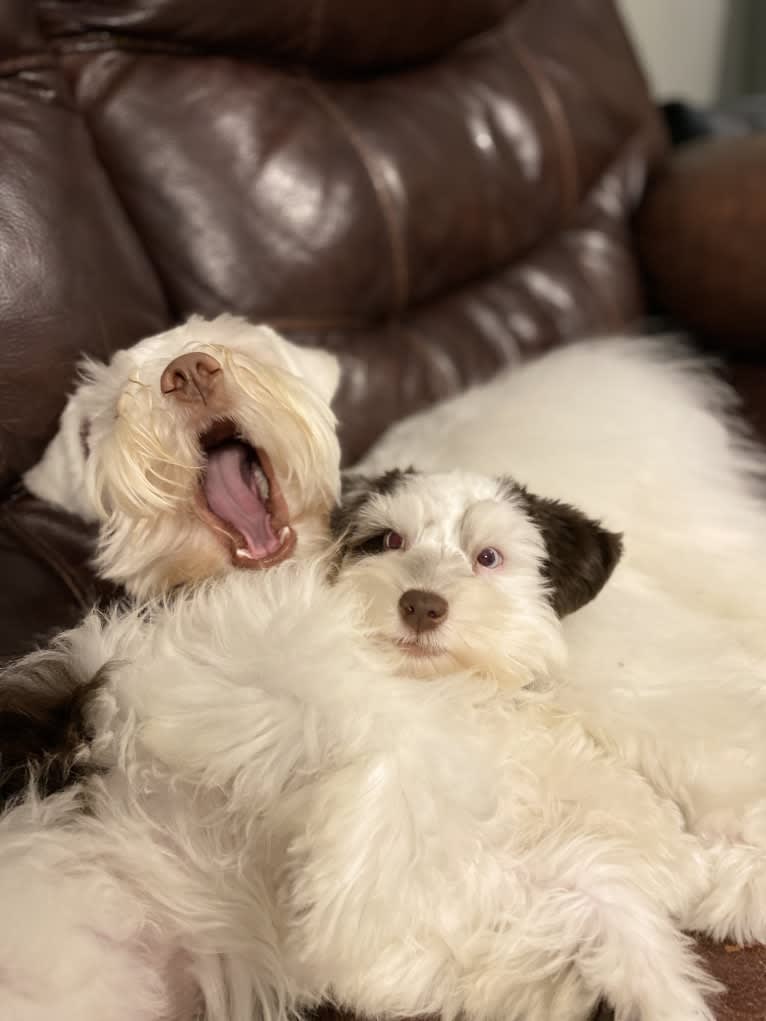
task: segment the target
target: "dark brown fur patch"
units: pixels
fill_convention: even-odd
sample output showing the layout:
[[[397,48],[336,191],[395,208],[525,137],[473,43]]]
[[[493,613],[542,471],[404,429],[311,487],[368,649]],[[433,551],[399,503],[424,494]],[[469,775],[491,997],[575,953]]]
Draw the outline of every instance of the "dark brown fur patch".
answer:
[[[405,481],[418,473],[411,467],[405,470],[392,469],[377,477],[370,477],[359,474],[347,474],[342,477],[341,502],[331,513],[330,526],[333,537],[339,542],[341,555],[346,556],[353,553],[357,548],[353,541],[352,528],[355,519],[365,504],[375,495],[390,495]],[[383,537],[367,537],[365,541],[381,538],[381,550]]]
[[[28,784],[33,780],[40,796],[45,796],[77,782],[96,771],[90,760],[89,744],[93,736],[89,720],[89,709],[108,679],[108,668],[104,667],[87,681],[75,672],[71,659],[66,651],[52,650],[30,655],[5,668],[0,675],[0,808],[22,796]]]
[[[523,508],[540,531],[545,543],[547,553],[543,573],[550,586],[550,598],[557,615],[561,617],[572,613],[592,600],[600,591],[611,575],[622,554],[623,540],[620,534],[609,531],[574,507],[563,502],[535,496],[512,480],[504,480],[509,494],[520,497]]]

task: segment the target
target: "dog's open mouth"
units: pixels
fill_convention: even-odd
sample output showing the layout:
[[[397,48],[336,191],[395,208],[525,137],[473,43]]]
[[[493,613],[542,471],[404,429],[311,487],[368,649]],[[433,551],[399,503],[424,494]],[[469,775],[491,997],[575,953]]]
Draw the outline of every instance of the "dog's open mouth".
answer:
[[[227,542],[234,566],[254,568],[271,567],[291,554],[295,545],[295,535],[289,523],[288,509],[267,454],[263,449],[251,445],[238,434],[235,422],[224,421],[217,423],[199,439],[207,461],[201,484],[199,514]]]

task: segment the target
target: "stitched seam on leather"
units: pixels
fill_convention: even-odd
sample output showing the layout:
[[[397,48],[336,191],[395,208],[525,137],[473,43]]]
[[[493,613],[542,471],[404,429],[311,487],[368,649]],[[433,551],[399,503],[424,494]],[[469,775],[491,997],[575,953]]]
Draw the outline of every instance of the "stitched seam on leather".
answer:
[[[28,82],[16,77],[0,78],[0,92],[22,96],[26,99],[33,99],[39,102],[53,104],[67,110],[72,110],[71,103],[65,102],[60,94],[54,89],[32,82]]]
[[[18,95],[47,104],[55,104],[65,109],[72,110],[73,106],[68,90],[58,87],[51,75],[57,75],[58,69],[50,53],[38,53],[0,60],[0,92]]]
[[[282,59],[268,52],[234,44],[207,45],[202,43],[160,39],[138,35],[128,35],[94,30],[83,34],[62,35],[50,43],[51,51],[60,56],[83,53],[116,52],[175,57],[189,57],[197,59],[220,58],[242,61],[249,63],[255,61],[263,65],[276,67],[283,71],[292,68],[297,71],[308,70],[305,55],[296,55],[294,59]]]
[[[304,85],[343,131],[366,172],[379,205],[379,209],[387,234],[391,259],[393,291],[393,312],[399,312],[406,307],[409,288],[407,259],[402,226],[399,218],[396,213],[389,189],[378,167],[375,155],[369,148],[349,120],[328,95],[312,80],[304,78]]]
[[[81,587],[73,573],[48,543],[41,539],[38,534],[34,539],[9,512],[3,511],[0,520],[7,531],[36,559],[49,567],[64,585],[77,602],[82,610],[90,609],[91,602],[87,596],[85,588]]]
[[[340,329],[357,331],[367,328],[370,324],[357,318],[328,316],[324,317],[299,317],[279,316],[273,317],[269,316],[266,320],[270,326],[280,329],[305,330],[329,330]]]
[[[0,60],[0,75],[10,74],[11,75],[26,71],[45,70],[49,70],[55,67],[54,63],[48,55],[38,54],[25,57],[8,58],[4,60]]]
[[[160,55],[181,56],[196,56],[219,55],[219,51],[208,47],[204,47],[181,41],[159,40],[144,36],[128,36],[115,33],[94,30],[86,33],[60,37],[51,41],[51,49],[60,55],[94,51],[123,51],[155,53]]]
[[[558,158],[562,216],[567,217],[576,206],[579,193],[579,171],[575,144],[571,128],[559,95],[537,59],[524,47],[515,40],[512,45],[520,64],[524,69],[537,94],[552,130],[558,152]]]
[[[99,167],[108,185],[110,194],[124,219],[125,225],[131,233],[145,263],[148,272],[156,284],[164,305],[164,312],[171,323],[178,321],[179,316],[167,282],[136,219],[126,202],[117,178],[113,175],[111,166],[102,155],[99,135],[88,115],[88,111],[77,103],[77,112],[88,137],[92,151],[94,163]],[[72,90],[77,100],[76,90]]]

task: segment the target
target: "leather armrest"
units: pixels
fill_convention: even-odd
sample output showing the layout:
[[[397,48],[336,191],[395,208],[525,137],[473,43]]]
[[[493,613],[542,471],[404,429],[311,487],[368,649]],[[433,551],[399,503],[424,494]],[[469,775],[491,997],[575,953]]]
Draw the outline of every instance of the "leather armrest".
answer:
[[[93,532],[81,520],[20,491],[0,505],[0,660],[23,655],[61,630],[76,625],[85,613],[95,605],[113,601],[119,594],[112,586],[97,579],[89,565],[93,549]]]
[[[666,311],[722,351],[766,355],[766,287],[764,283],[766,237],[766,135],[752,135],[744,138],[707,140],[681,147],[668,159],[652,181],[637,217],[637,236],[640,255],[655,298]]]

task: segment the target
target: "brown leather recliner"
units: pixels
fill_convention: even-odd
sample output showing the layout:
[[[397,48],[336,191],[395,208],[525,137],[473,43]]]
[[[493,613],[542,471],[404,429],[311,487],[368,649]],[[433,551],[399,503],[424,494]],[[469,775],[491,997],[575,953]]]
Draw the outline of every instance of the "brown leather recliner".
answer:
[[[490,375],[499,367],[590,333],[618,330],[640,321],[646,302],[636,245],[637,236],[652,286],[675,314],[695,301],[695,274],[708,273],[705,294],[711,299],[692,323],[702,330],[712,311],[727,307],[726,265],[713,272],[704,260],[733,219],[731,202],[706,231],[684,200],[695,181],[702,195],[710,180],[704,155],[696,167],[667,161],[666,136],[611,0],[0,0],[0,655],[19,653],[57,628],[73,623],[103,591],[89,570],[90,535],[77,520],[36,502],[17,487],[21,473],[35,462],[51,436],[82,352],[104,357],[193,313],[231,311],[270,323],[296,339],[326,345],[341,356],[346,371],[337,407],[347,462],[361,453],[391,420]],[[766,1018],[761,955],[710,950],[718,972],[735,987],[721,1017]],[[740,278],[733,334],[750,363],[758,356],[755,322],[762,307]],[[745,383],[757,378],[752,366],[736,368]],[[720,339],[722,320],[714,315],[710,336]],[[742,217],[746,235],[759,220]],[[648,178],[657,181],[641,206]]]

